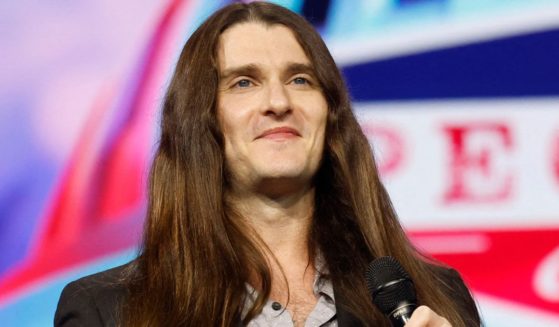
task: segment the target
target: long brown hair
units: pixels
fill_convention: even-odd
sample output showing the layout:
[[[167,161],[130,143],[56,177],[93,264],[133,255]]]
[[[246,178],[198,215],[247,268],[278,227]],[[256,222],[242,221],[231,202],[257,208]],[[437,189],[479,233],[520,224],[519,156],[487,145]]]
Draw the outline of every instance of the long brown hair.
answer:
[[[291,29],[312,63],[329,108],[324,155],[316,180],[315,214],[309,237],[311,253],[321,252],[329,270],[329,276],[336,290],[336,301],[366,325],[389,326],[389,322],[371,303],[364,280],[364,272],[368,263],[379,256],[391,255],[399,260],[415,281],[420,302],[429,306],[457,327],[469,325],[462,309],[453,300],[452,288],[438,275],[442,269],[426,261],[410,244],[397,218],[388,196],[379,178],[369,143],[352,112],[349,98],[341,75],[323,41],[310,24],[293,12],[270,3],[254,2],[249,4],[234,4],[217,11],[196,30],[183,48],[164,101],[159,145],[150,173],[148,215],[140,254],[127,273],[127,297],[121,309],[121,324],[128,326],[180,325],[199,326],[230,326],[242,321],[245,325],[260,312],[271,291],[271,274],[261,244],[241,219],[236,219],[225,198],[226,184],[223,137],[216,116],[216,100],[219,78],[216,50],[220,35],[228,28],[236,24],[252,21],[268,25],[281,24]],[[249,275],[258,277],[260,295],[248,312],[243,312]]]

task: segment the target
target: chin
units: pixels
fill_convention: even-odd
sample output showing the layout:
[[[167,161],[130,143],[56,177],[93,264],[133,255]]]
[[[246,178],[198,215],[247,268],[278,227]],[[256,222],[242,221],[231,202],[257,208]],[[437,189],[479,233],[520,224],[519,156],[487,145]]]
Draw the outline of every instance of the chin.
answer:
[[[298,169],[275,169],[273,170],[269,170],[262,172],[261,176],[265,176],[265,178],[275,178],[279,179],[284,178],[288,179],[295,178],[305,175],[305,174],[304,170]]]
[[[261,175],[266,179],[289,180],[298,181],[309,180],[313,177],[312,169],[306,166],[283,166],[279,167],[267,167],[267,169],[261,171]]]

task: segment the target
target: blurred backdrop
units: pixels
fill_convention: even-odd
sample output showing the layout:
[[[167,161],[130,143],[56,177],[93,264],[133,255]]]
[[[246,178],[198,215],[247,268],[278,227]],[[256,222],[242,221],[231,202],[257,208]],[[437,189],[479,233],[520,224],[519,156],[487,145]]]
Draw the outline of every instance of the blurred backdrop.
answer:
[[[375,150],[381,172],[404,226],[417,247],[458,269],[474,292],[487,326],[559,326],[559,2],[539,0],[413,0],[309,1],[275,1],[307,17],[323,35],[347,81],[359,119]],[[0,1],[0,326],[51,326],[59,293],[67,281],[123,263],[134,257],[144,216],[146,175],[156,143],[158,112],[173,66],[186,39],[203,19],[228,1],[145,0],[47,1]]]

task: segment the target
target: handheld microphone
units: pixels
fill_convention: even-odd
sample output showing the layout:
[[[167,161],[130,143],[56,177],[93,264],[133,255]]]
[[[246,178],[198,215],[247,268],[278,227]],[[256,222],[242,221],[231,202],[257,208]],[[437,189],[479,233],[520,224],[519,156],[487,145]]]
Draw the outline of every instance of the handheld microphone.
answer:
[[[409,275],[395,258],[388,256],[376,259],[370,263],[366,273],[366,278],[367,286],[373,302],[390,320],[393,327],[403,327],[409,320],[413,312],[417,306],[417,299],[414,285]]]

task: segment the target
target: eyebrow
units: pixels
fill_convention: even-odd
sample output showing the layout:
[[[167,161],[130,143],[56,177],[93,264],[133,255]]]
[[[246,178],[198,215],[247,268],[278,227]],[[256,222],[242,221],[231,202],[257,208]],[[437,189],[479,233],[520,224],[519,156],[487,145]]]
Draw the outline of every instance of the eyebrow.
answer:
[[[220,73],[220,80],[227,80],[233,76],[258,76],[262,74],[259,66],[255,64],[248,64],[246,65],[238,66],[225,69],[224,71]],[[285,70],[281,75],[290,76],[296,74],[302,73],[307,74],[314,78],[315,78],[315,70],[310,64],[304,63],[289,62]]]
[[[245,65],[234,67],[229,68],[220,73],[220,79],[222,80],[226,80],[233,76],[239,76],[246,75],[250,76],[259,75],[261,70],[260,70],[258,66],[254,64],[248,64],[246,65]]]
[[[289,63],[285,73],[288,77],[289,76],[302,73],[305,74],[309,75],[314,78],[315,78],[315,71],[313,67],[309,64],[305,63]]]

